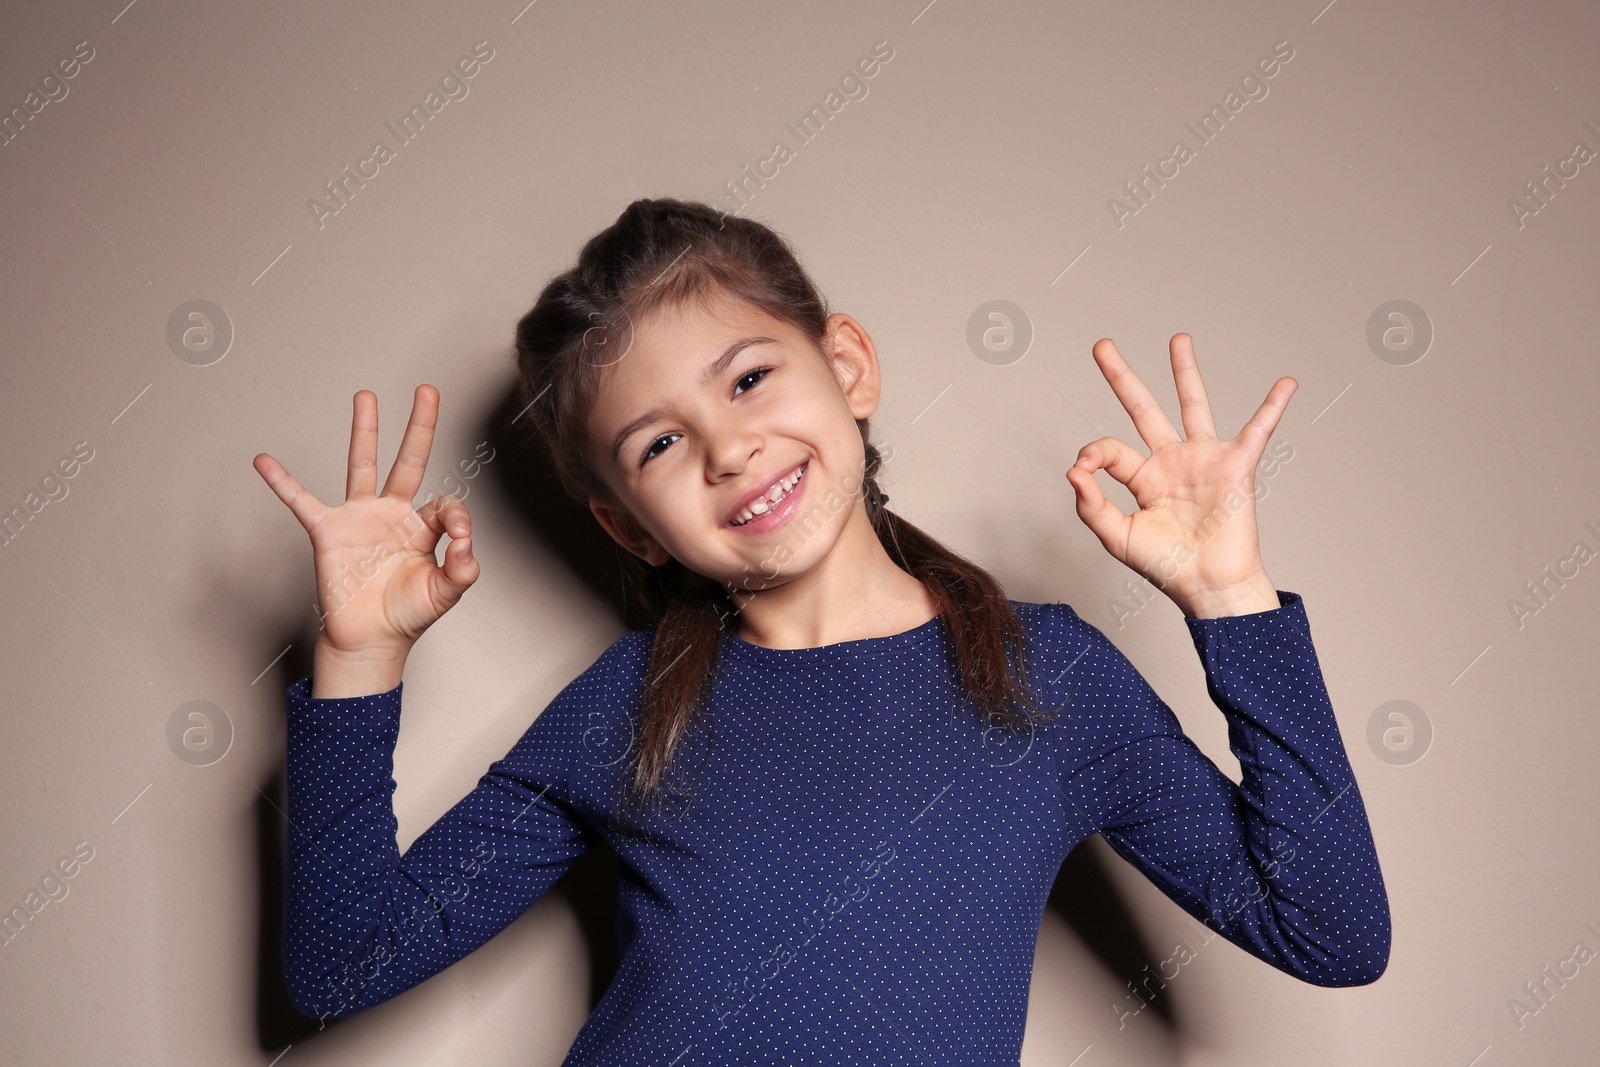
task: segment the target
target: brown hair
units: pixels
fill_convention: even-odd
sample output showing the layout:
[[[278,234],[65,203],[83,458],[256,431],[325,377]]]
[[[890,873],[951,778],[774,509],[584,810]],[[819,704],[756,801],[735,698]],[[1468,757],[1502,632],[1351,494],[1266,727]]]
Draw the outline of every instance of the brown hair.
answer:
[[[521,400],[565,490],[586,506],[590,495],[614,496],[585,458],[587,418],[605,368],[625,354],[633,326],[656,309],[727,294],[794,326],[820,348],[829,311],[783,237],[759,222],[726,214],[700,202],[668,198],[634,200],[613,224],[586,241],[574,266],[549,281],[516,328],[516,344]],[[870,439],[868,419],[857,420],[865,451],[862,487],[873,526],[891,559],[928,588],[938,606],[964,689],[988,723],[1015,730],[1029,728],[1060,709],[1038,709],[1026,682],[1025,656],[1016,657],[1014,678],[1007,659],[1019,648],[1026,652],[1029,636],[1001,586],[984,568],[958,555],[886,507],[877,479],[883,456]],[[715,686],[723,630],[738,608],[721,585],[687,570],[675,558],[655,569],[619,545],[626,595],[638,597],[657,627],[641,690],[642,731],[622,809],[654,800],[665,790],[682,793],[665,775],[671,756]]]

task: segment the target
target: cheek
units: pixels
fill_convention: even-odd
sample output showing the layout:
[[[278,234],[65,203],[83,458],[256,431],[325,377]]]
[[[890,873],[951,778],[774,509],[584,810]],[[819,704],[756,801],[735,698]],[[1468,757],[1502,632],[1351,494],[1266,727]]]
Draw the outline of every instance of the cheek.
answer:
[[[637,516],[658,540],[669,538],[691,527],[701,525],[709,505],[703,477],[698,470],[691,471],[686,463],[679,469],[658,471],[658,476],[648,490],[637,499]]]
[[[852,438],[859,439],[856,421],[844,396],[835,389],[824,391],[807,391],[803,396],[785,399],[783,404],[774,406],[769,415],[769,427],[773,431],[822,448],[837,449],[841,443],[848,444]]]

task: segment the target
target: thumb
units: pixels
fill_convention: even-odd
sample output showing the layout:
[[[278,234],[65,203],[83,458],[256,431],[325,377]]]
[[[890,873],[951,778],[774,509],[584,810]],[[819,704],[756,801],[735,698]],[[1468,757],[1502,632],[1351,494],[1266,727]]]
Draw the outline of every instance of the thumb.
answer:
[[[431,576],[432,592],[436,602],[444,605],[446,610],[456,604],[480,575],[480,566],[472,553],[471,536],[452,539],[446,549],[443,564],[434,570]]]

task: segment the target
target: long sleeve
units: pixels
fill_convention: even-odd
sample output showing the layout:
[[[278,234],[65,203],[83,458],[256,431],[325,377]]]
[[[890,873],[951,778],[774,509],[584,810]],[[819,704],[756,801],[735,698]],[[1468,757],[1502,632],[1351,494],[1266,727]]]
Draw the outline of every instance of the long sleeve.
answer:
[[[1391,937],[1388,901],[1368,820],[1317,661],[1302,599],[1279,589],[1279,608],[1240,616],[1185,620],[1203,663],[1210,697],[1227,718],[1229,745],[1241,764],[1242,781],[1235,785],[1183,732],[1174,714],[1105,635],[1074,615],[1086,659],[1089,701],[1117,705],[1115,735],[1102,752],[1074,773],[1066,785],[1071,806],[1089,815],[1107,842],[1190,915],[1271,965],[1319,987],[1373,983],[1386,969]]]
[[[589,838],[567,801],[568,777],[580,744],[583,680],[572,683],[532,724],[506,757],[493,763],[476,787],[399,855],[392,771],[404,683],[385,693],[342,699],[312,699],[308,677],[288,688],[288,798],[290,830],[282,948],[284,974],[294,1007],[310,1017],[347,1016],[390,998],[444,969],[494,936],[537,900],[587,847]]]

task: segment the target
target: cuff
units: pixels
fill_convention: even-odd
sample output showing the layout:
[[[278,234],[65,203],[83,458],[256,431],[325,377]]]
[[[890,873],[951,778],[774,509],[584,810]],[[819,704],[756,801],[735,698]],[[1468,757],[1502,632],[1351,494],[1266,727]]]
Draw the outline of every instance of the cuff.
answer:
[[[1205,618],[1184,617],[1196,647],[1203,655],[1208,648],[1227,647],[1261,641],[1278,641],[1287,638],[1304,638],[1310,631],[1300,594],[1276,589],[1280,604],[1277,608],[1240,615]]]
[[[314,736],[330,731],[348,732],[353,729],[376,729],[385,737],[397,736],[404,682],[385,692],[355,696],[331,698],[314,698],[310,696],[312,678],[308,676],[295,681],[286,691],[291,740],[304,736]]]

